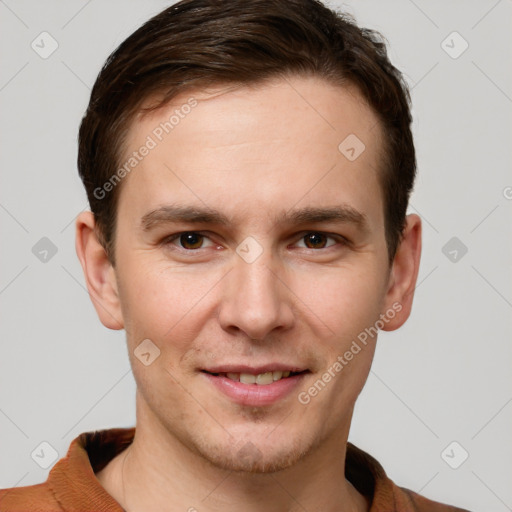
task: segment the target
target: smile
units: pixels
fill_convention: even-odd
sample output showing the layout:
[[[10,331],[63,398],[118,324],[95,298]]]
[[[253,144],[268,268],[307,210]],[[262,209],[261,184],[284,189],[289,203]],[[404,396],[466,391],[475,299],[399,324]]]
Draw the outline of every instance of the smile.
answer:
[[[297,387],[309,370],[291,369],[272,369],[267,367],[263,369],[243,368],[229,368],[229,372],[225,369],[203,370],[201,372],[216,391],[220,391],[223,395],[238,404],[254,407],[270,405],[283,399]]]
[[[240,373],[232,372],[211,374],[213,375],[226,377],[231,380],[236,382],[240,382],[244,384],[267,385],[271,384],[285,378],[298,374],[298,372],[285,371],[281,371],[271,371],[255,375],[250,373]]]

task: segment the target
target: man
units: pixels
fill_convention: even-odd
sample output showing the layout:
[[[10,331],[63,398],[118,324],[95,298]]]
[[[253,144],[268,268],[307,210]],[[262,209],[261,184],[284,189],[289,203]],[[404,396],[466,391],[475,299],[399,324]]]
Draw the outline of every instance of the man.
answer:
[[[87,191],[92,211],[78,216],[76,246],[94,308],[105,327],[126,330],[130,359],[137,386],[137,429],[118,429],[82,434],[72,444],[67,456],[56,464],[45,484],[0,491],[0,510],[209,511],[217,510],[290,511],[437,511],[460,510],[428,500],[393,484],[377,461],[347,442],[354,405],[369,373],[378,331],[398,329],[409,317],[420,259],[422,226],[417,215],[405,215],[414,180],[415,162],[407,89],[376,34],[362,29],[313,0],[185,0],[163,11],[128,38],[108,60],[94,86],[79,137],[79,171]]]

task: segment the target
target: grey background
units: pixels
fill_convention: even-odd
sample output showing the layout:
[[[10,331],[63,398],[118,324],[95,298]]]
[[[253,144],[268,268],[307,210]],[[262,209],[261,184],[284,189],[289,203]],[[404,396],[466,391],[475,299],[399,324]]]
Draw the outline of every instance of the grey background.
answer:
[[[415,138],[418,152],[419,176],[409,210],[422,216],[424,223],[424,249],[412,318],[399,331],[381,334],[372,371],[356,408],[350,440],[376,457],[394,481],[434,499],[485,512],[512,510],[512,380],[510,371],[512,356],[511,222],[512,199],[511,150],[512,75],[511,68],[512,1],[508,0],[456,1],[371,0],[331,4],[353,13],[360,24],[382,31],[389,41],[391,60],[404,72],[412,88]],[[0,48],[1,168],[0,209],[1,249],[0,284],[1,337],[0,376],[0,488],[44,482],[50,468],[42,469],[30,456],[45,440],[63,457],[71,440],[83,431],[134,424],[134,386],[124,342],[124,332],[109,331],[99,323],[88,296],[74,248],[74,218],[88,204],[76,171],[76,135],[94,79],[108,54],[145,20],[171,3],[166,1],[124,2],[120,0],[58,1],[0,0]],[[44,60],[30,45],[45,30],[59,43],[56,51]],[[459,53],[465,43],[452,32],[457,31],[470,46],[456,59],[446,52]],[[40,238],[49,238],[58,252],[41,253],[49,244]],[[464,449],[470,456],[457,470],[449,467],[460,462]],[[455,236],[455,246],[442,247]],[[460,445],[445,450],[453,440]]]

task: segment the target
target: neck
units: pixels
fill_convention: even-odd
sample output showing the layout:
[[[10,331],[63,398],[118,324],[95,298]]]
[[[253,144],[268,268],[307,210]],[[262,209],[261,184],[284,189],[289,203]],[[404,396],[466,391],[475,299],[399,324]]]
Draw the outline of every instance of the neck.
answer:
[[[105,488],[127,512],[181,510],[191,512],[208,512],[220,510],[227,512],[243,509],[248,512],[292,512],[308,510],[337,511],[368,511],[368,503],[345,478],[344,471],[348,430],[332,441],[334,445],[319,447],[290,468],[272,473],[257,473],[235,472],[219,468],[186,447],[157,421],[141,421],[145,415],[138,415],[137,427],[133,443],[113,460],[97,477]]]

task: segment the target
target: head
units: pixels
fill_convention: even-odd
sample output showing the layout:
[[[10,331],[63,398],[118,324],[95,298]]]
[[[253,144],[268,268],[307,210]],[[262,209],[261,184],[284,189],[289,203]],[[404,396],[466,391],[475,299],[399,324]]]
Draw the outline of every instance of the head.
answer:
[[[225,468],[264,471],[287,467],[347,435],[353,406],[368,374],[379,329],[397,329],[408,317],[419,264],[420,226],[418,217],[405,215],[416,172],[408,92],[399,72],[390,63],[381,37],[313,0],[231,0],[185,0],[161,12],[135,32],[110,56],[95,83],[79,135],[79,171],[87,191],[92,213],[84,213],[77,220],[77,248],[92,299],[106,327],[126,329],[131,361],[138,388],[138,413],[147,423],[153,421],[197,455]],[[244,397],[230,383],[241,374],[259,374],[262,383],[284,371],[292,375]]]

